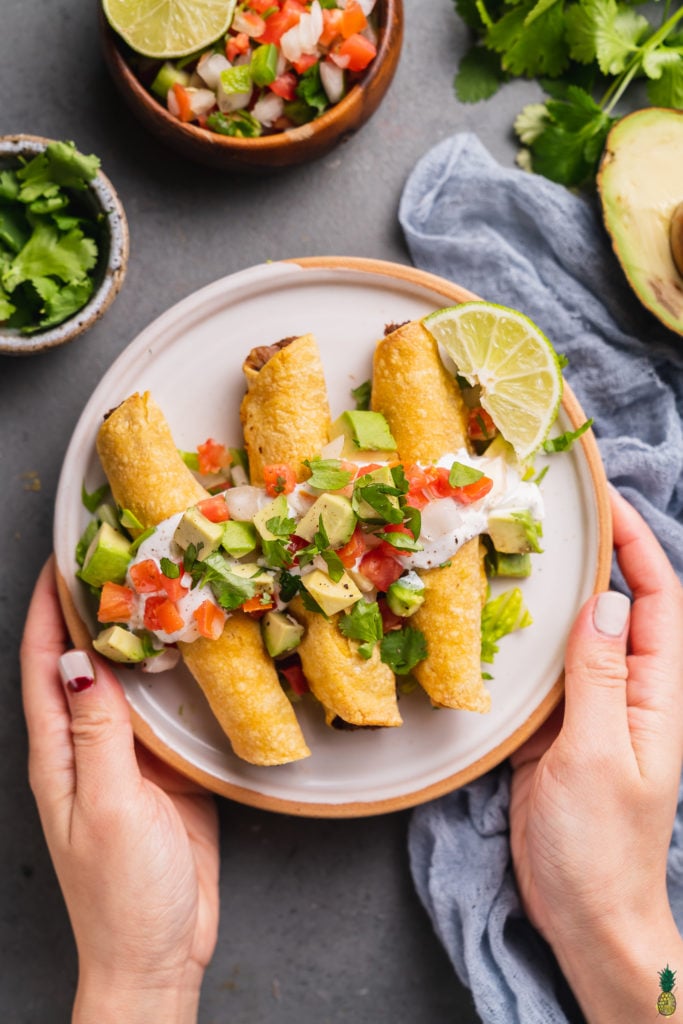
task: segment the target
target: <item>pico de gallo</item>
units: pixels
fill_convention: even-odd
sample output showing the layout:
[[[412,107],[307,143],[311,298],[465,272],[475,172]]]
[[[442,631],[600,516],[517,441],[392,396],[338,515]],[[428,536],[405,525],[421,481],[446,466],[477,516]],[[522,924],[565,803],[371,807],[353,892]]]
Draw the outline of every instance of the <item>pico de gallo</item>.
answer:
[[[425,638],[408,621],[425,600],[421,572],[447,563],[459,547],[475,536],[484,536],[490,548],[489,573],[522,577],[530,573],[529,552],[539,552],[543,503],[537,481],[530,479],[493,427],[478,456],[464,449],[447,454],[434,465],[402,464],[390,450],[366,450],[349,457],[348,436],[341,432],[325,449],[305,462],[308,478],[298,483],[301,467],[284,464],[266,465],[262,487],[250,484],[245,453],[208,440],[183,457],[211,495],[146,531],[129,511],[114,508],[103,491],[83,497],[94,517],[77,547],[78,575],[97,596],[97,619],[103,628],[93,644],[99,652],[119,662],[142,662],[144,670],[159,671],[173,666],[178,658],[177,643],[220,637],[227,617],[238,610],[260,620],[265,646],[295,693],[305,686],[295,652],[304,629],[287,610],[295,596],[311,611],[338,618],[339,628],[368,659],[378,643],[381,658],[401,677],[427,656]],[[518,587],[490,602],[485,611],[482,661],[492,661],[500,636],[531,623]],[[380,413],[357,411],[339,418],[354,429],[371,427],[384,446],[395,444]],[[470,418],[472,434],[480,433],[485,425],[478,407]]]
[[[154,66],[149,88],[176,118],[222,135],[249,138],[280,132],[309,122],[339,102],[377,56],[377,35],[373,13],[377,0],[246,0],[237,6],[228,32],[208,48],[191,56]]]

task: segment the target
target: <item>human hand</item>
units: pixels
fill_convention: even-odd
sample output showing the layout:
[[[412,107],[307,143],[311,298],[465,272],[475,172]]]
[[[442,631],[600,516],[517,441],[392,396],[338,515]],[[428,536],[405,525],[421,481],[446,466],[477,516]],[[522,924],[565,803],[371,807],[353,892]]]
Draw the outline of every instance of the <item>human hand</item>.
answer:
[[[615,547],[620,567],[633,595],[632,607],[623,595],[610,593],[593,596],[580,612],[568,642],[565,663],[565,705],[514,755],[510,813],[512,855],[519,889],[528,917],[550,943],[590,1022],[642,1020],[657,1001],[657,972],[669,963],[683,969],[683,946],[671,913],[666,890],[666,863],[676,809],[683,750],[683,591],[662,549],[638,513],[615,492],[612,499]]]
[[[126,697],[106,663],[75,650],[63,656],[68,642],[57,596],[53,563],[49,560],[38,579],[29,610],[21,650],[23,701],[29,736],[29,775],[52,860],[67,905],[79,955],[79,982],[73,1018],[74,1024],[163,1020],[165,1024],[196,1021],[200,983],[216,944],[218,917],[218,824],[214,800],[202,789],[165,766],[134,741]]]

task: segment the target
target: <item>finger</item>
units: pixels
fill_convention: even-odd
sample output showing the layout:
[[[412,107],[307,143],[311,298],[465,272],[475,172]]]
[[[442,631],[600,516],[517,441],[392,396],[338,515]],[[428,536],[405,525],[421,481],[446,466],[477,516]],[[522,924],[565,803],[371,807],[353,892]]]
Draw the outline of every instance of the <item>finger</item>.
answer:
[[[29,739],[29,773],[31,785],[44,820],[59,808],[73,791],[75,783],[69,712],[59,678],[58,659],[65,649],[67,638],[56,589],[53,558],[44,565],[37,581],[29,607],[20,652],[23,703]]]
[[[519,747],[510,757],[511,766],[515,770],[531,762],[537,762],[552,744],[559,733],[562,725],[564,709],[561,703],[534,734]]]
[[[564,728],[566,735],[583,749],[602,749],[605,744],[605,736],[609,736],[611,749],[630,747],[628,727],[626,686],[627,676],[626,651],[630,612],[630,599],[619,593],[611,591],[595,595],[586,603],[579,614],[569,637],[565,658],[565,707]]]
[[[206,789],[198,783],[182,775],[170,766],[165,763],[138,741],[136,741],[135,747],[138,764],[140,772],[143,777],[171,795],[202,795],[207,793]]]
[[[139,784],[140,777],[135,756],[133,733],[128,705],[121,686],[111,670],[103,660],[91,658],[85,651],[70,651],[61,659],[60,668],[70,716],[70,727],[75,770],[75,800],[89,809],[94,806],[101,810],[108,805],[119,802]]]

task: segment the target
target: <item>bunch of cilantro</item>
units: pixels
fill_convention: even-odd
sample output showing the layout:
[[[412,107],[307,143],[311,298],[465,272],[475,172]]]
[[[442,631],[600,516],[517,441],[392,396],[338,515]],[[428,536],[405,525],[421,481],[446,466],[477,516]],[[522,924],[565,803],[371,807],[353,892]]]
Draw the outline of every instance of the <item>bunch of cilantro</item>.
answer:
[[[78,199],[98,172],[99,158],[80,154],[71,142],[49,143],[43,152],[28,160],[21,160],[20,167],[0,170],[0,323],[5,328],[16,329],[28,334],[58,325],[84,306],[93,292],[100,226]]]
[[[524,108],[515,121],[515,130],[524,147],[519,157],[523,166],[573,188],[593,181],[608,133],[616,118],[612,113],[633,81],[645,79],[647,98],[653,106],[683,108],[683,30],[679,29],[683,13],[681,3],[662,2],[658,25],[634,8],[643,6],[642,0],[626,3],[615,0],[454,0],[456,9],[475,35],[474,44],[461,60],[455,80],[456,96],[463,102],[475,102],[492,97],[501,84],[515,77],[537,78],[550,99]],[[652,3],[646,9],[652,14]]]

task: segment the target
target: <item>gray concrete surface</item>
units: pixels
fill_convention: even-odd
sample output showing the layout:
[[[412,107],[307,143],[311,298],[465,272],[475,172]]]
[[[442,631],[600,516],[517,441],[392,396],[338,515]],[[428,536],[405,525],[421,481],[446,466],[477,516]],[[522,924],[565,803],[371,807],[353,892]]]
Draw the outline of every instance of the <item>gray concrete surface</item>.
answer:
[[[0,358],[0,508],[2,536],[0,718],[2,773],[0,788],[0,1017],[4,1024],[59,1024],[68,1020],[76,973],[75,953],[67,918],[26,780],[26,740],[19,694],[18,644],[32,584],[50,549],[54,495],[62,458],[76,421],[95,384],[128,342],[158,314],[191,291],[224,275],[272,257],[343,254],[410,262],[395,215],[402,186],[415,161],[432,145],[457,130],[471,127],[502,162],[512,164],[515,148],[510,127],[514,114],[537,93],[533,84],[514,84],[489,103],[464,108],[453,98],[452,78],[468,37],[449,0],[406,0],[406,37],[398,74],[381,108],[360,133],[316,164],[263,177],[233,177],[181,161],[149,139],[116,95],[100,59],[96,30],[97,2],[80,0],[0,0],[0,133],[26,132],[74,140],[82,151],[98,153],[126,208],[131,232],[131,260],[124,290],[106,317],[83,338],[63,348],[25,359]],[[218,950],[206,978],[200,1010],[200,1024],[444,1024],[476,1022],[469,992],[461,987],[412,889],[406,850],[407,813],[349,821],[306,820],[265,813],[222,800],[222,920]]]

